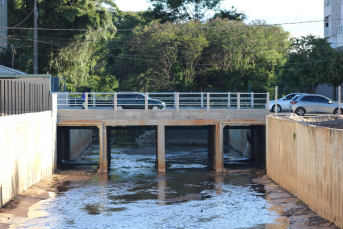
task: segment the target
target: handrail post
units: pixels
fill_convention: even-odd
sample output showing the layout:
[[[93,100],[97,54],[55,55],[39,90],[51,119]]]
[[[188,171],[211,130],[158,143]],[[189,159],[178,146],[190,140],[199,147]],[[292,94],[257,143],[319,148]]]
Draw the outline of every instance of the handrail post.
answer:
[[[339,96],[338,95],[339,99],[338,114],[339,118],[341,115],[341,86],[337,87],[339,88],[338,92]]]
[[[267,92],[266,105],[266,109],[270,110],[269,109],[269,104],[270,98],[270,94],[271,93]]]
[[[231,94],[232,93],[228,92],[228,108],[230,108],[231,102]]]
[[[145,95],[145,110],[148,110],[148,92],[146,92]]]
[[[275,105],[274,106],[275,116],[277,116],[277,110],[278,106],[277,102],[278,94],[278,86],[276,86],[275,89]]]
[[[93,97],[93,107],[97,106],[96,105],[96,99],[95,92],[92,93]]]
[[[237,92],[237,109],[240,110],[240,92]]]
[[[113,98],[114,106],[114,110],[117,110],[117,94],[118,93],[114,92],[114,100]]]
[[[201,105],[202,109],[204,104],[203,103],[203,92],[201,92]]]
[[[88,110],[88,92],[85,92],[85,110]]]
[[[207,92],[207,110],[210,110],[210,92]]]
[[[178,111],[179,109],[179,92],[176,92],[175,95],[175,107]]]
[[[254,92],[251,92],[251,107],[253,110],[254,106]]]

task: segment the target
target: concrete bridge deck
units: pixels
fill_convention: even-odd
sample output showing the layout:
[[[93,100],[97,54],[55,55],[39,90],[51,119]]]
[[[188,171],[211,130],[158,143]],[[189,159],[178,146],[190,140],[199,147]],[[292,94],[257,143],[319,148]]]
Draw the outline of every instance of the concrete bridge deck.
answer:
[[[269,113],[267,109],[251,109],[231,110],[225,109],[196,110],[192,109],[172,110],[114,110],[102,109],[90,110],[60,109],[58,112],[58,126],[61,130],[64,128],[74,128],[97,127],[99,131],[100,161],[100,165],[99,172],[104,173],[108,172],[110,157],[110,144],[108,140],[111,128],[115,127],[150,126],[156,126],[157,134],[157,168],[158,172],[165,172],[165,126],[207,126],[209,131],[208,137],[209,157],[209,166],[213,168],[216,172],[223,172],[224,168],[223,159],[223,128],[226,126],[240,126],[265,125],[266,121],[266,117]]]

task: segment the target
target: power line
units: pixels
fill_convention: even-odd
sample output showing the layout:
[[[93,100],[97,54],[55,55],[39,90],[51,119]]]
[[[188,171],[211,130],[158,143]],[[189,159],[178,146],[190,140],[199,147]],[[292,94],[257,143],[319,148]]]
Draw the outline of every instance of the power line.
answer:
[[[106,29],[106,31],[112,31],[123,32],[127,31],[131,32],[136,31],[160,31],[181,30],[202,30],[221,29],[240,28],[259,27],[278,26],[289,25],[304,24],[322,22],[327,21],[325,20],[318,20],[314,21],[310,21],[290,22],[286,23],[270,24],[263,24],[241,25],[237,26],[215,27],[211,27],[185,28],[173,28],[167,29],[169,28],[163,29],[152,28],[146,29],[148,28],[140,29]],[[9,27],[0,27],[0,29],[9,29],[28,30],[32,30],[53,31],[102,31],[105,30],[100,28],[96,29],[68,29],[46,28],[33,28],[15,27],[17,28]],[[340,20],[342,19],[342,18],[340,19],[332,19],[328,21]],[[174,25],[173,23],[172,26]]]

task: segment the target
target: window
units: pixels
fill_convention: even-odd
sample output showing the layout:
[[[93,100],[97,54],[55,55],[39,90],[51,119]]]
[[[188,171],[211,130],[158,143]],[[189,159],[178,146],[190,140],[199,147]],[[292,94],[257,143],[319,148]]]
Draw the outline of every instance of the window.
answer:
[[[315,96],[306,96],[302,98],[301,101],[312,102],[316,101],[315,100]]]
[[[316,101],[322,103],[328,103],[329,101],[329,100],[323,97],[317,96],[316,97]]]
[[[124,94],[124,98],[127,99],[131,99],[135,98],[133,94]]]
[[[297,94],[292,94],[288,95],[285,99],[286,100],[290,100]]]

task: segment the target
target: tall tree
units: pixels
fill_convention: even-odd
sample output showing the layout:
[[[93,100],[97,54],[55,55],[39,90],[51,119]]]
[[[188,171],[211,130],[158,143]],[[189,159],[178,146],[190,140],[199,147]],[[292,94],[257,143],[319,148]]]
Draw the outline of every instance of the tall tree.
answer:
[[[153,8],[151,11],[155,18],[161,20],[161,24],[167,21],[173,22],[179,20],[184,22],[192,20],[198,20],[200,21],[205,19],[206,14],[210,11],[217,11],[220,9],[219,7],[222,0],[150,0],[153,6]]]
[[[315,93],[318,85],[326,83],[335,86],[342,84],[343,77],[341,77],[343,70],[341,66],[343,62],[343,56],[341,51],[335,51],[330,45],[327,38],[319,38],[312,35],[294,39],[289,51],[289,59],[286,65],[281,70],[280,76],[288,88],[298,90],[300,91],[306,89],[308,92]]]
[[[124,90],[153,91],[185,91],[206,90],[229,91],[246,91],[249,81],[267,82],[271,78],[275,76],[275,68],[283,64],[286,60],[287,55],[286,51],[289,45],[288,38],[288,33],[278,26],[269,26],[262,22],[255,22],[248,24],[218,18],[204,23],[193,21],[185,23],[168,23],[151,25],[143,30],[135,31],[130,39],[113,45],[117,47],[117,52],[111,51],[111,62],[110,66],[113,75],[117,75],[119,82],[119,87]],[[207,29],[216,27],[221,29]]]
[[[91,76],[102,75],[96,71],[104,71],[103,66],[104,56],[108,50],[105,49],[107,41],[113,39],[115,35],[116,29],[113,23],[113,14],[110,12],[117,6],[110,0],[38,0],[38,10],[39,14],[38,25],[41,28],[55,29],[39,31],[39,73],[48,73],[58,76],[65,76],[70,90],[79,90],[83,86],[88,86],[96,80]],[[32,30],[11,29],[9,32],[9,42],[21,46],[18,51],[22,60],[18,69],[28,73],[32,72],[32,46],[33,34]],[[15,0],[9,2],[8,8],[9,22],[9,27],[14,26],[23,20],[33,9],[33,1],[29,0]],[[31,28],[33,24],[32,16],[19,26],[24,27]],[[91,84],[95,87],[104,87],[101,80],[96,84]],[[109,8],[103,7],[103,3],[111,7]],[[80,31],[85,28],[88,31]],[[73,30],[63,30],[65,29],[75,29]]]

